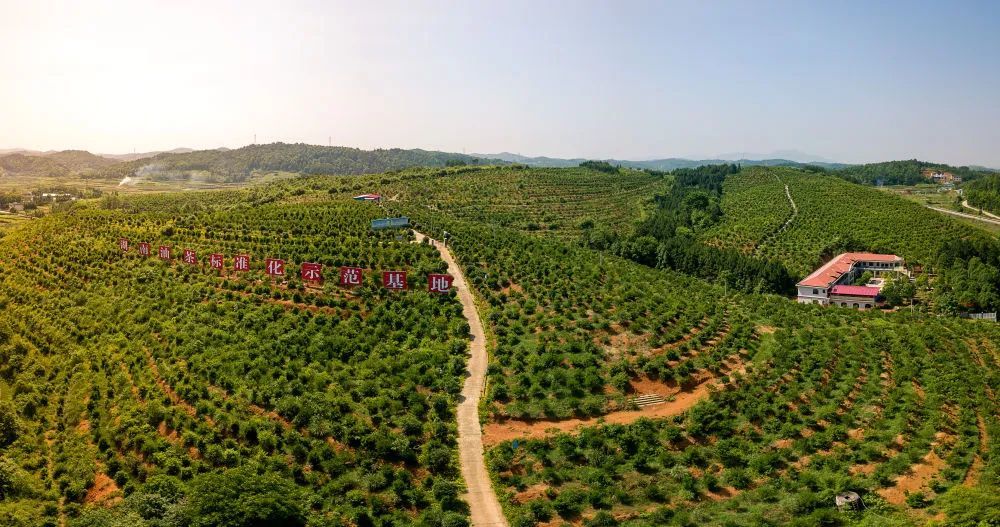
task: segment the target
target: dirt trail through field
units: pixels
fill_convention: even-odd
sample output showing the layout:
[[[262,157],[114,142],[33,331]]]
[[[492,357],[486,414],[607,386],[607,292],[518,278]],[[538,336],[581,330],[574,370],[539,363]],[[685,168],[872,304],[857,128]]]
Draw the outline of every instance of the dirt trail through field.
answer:
[[[967,200],[963,200],[962,203],[963,207],[973,210],[983,215],[996,220],[1000,220],[1000,216],[998,216],[987,211],[976,207],[971,206]]]
[[[461,472],[468,490],[464,497],[470,507],[473,527],[491,527],[508,525],[490,481],[484,459],[483,437],[478,412],[479,401],[485,386],[485,379],[488,362],[485,333],[470,289],[460,268],[447,247],[432,239],[431,243],[439,250],[448,267],[448,271],[454,278],[453,283],[463,308],[463,314],[469,324],[472,337],[470,344],[470,358],[467,365],[468,373],[457,408],[458,436]],[[428,237],[414,230],[417,241],[421,242]]]
[[[630,424],[642,418],[657,419],[682,414],[699,402],[707,398],[713,389],[720,389],[723,384],[716,375],[705,372],[693,388],[686,390],[673,389],[668,395],[672,398],[666,402],[634,410],[624,410],[611,412],[597,417],[559,420],[541,420],[535,421],[515,420],[487,423],[484,433],[484,442],[490,446],[515,439],[542,438],[562,432],[572,432],[585,427],[598,426],[604,424]],[[732,366],[731,373],[746,373],[745,365],[738,363]]]
[[[927,205],[927,207],[933,210],[947,214],[966,218],[994,224],[1000,225],[1000,220],[991,219],[987,217],[964,213],[938,207]]]
[[[780,227],[775,231],[768,234],[758,242],[754,248],[754,252],[759,254],[763,248],[770,241],[778,236],[783,232],[788,229],[797,217],[799,211],[790,192],[789,186],[782,181],[776,174],[775,177],[778,182],[784,186],[784,192],[791,208],[791,214],[781,227]]]

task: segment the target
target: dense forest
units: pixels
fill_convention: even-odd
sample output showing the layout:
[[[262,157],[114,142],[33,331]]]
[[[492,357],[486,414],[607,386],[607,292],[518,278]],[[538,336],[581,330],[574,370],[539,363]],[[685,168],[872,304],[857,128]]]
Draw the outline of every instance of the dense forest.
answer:
[[[308,174],[360,174],[392,171],[414,166],[441,167],[458,164],[468,165],[487,164],[484,160],[465,155],[415,149],[378,149],[370,151],[344,147],[330,147],[302,144],[273,143],[265,145],[251,145],[236,149],[203,150],[184,153],[162,153],[153,157],[114,165],[98,173],[95,177],[118,179],[128,177],[158,180],[183,180],[201,177],[220,182],[239,182],[247,180],[255,171],[274,172],[294,172]]]
[[[1000,174],[992,174],[966,184],[963,187],[964,196],[973,207],[977,207],[995,214],[1000,214]]]

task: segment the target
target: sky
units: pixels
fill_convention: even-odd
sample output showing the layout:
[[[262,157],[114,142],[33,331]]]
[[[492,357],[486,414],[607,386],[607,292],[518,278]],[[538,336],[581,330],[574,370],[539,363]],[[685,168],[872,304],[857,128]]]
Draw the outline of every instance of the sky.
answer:
[[[268,1],[0,1],[0,148],[84,149],[102,153],[239,146],[280,141],[372,148],[389,147],[567,157],[641,159],[797,150],[827,159],[852,163],[914,158],[956,164],[1000,165],[1000,2],[606,1],[495,0],[490,2]]]

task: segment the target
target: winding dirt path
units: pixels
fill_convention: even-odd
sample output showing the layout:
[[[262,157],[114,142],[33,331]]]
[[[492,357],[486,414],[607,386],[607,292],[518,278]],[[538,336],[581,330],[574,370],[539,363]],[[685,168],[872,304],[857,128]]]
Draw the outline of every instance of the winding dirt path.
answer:
[[[797,206],[792,197],[789,186],[782,181],[776,174],[775,177],[778,182],[784,186],[784,192],[792,210],[791,214],[782,226],[772,233],[769,234],[760,240],[754,248],[754,252],[758,254],[760,253],[762,248],[768,244],[773,239],[789,228],[796,218],[799,212]]]
[[[508,527],[507,523],[493,488],[485,465],[483,441],[478,410],[480,398],[484,390],[488,359],[485,333],[470,289],[461,270],[449,249],[438,241],[431,239],[431,243],[439,250],[448,267],[448,271],[453,277],[453,286],[462,305],[463,313],[469,324],[472,337],[470,344],[471,356],[467,364],[468,376],[465,381],[457,409],[458,439],[461,472],[468,491],[464,496],[470,508],[473,527]],[[417,241],[421,242],[428,237],[414,230]]]

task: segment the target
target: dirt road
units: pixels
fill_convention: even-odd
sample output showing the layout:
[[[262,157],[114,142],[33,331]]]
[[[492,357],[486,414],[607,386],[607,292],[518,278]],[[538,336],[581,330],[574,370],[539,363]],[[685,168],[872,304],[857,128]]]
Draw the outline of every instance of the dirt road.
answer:
[[[989,223],[1000,225],[1000,220],[995,220],[987,217],[964,213],[928,205],[928,208],[947,214],[976,220],[984,222]]]
[[[473,527],[508,527],[507,522],[492,487],[483,457],[484,451],[478,409],[480,397],[483,393],[488,362],[485,333],[470,289],[461,270],[449,249],[435,240],[431,240],[441,253],[448,266],[448,273],[454,277],[453,283],[463,308],[463,314],[469,323],[472,340],[470,344],[471,356],[467,365],[469,375],[464,384],[457,410],[458,436],[461,472],[466,483],[467,493],[464,497],[470,508]],[[418,242],[427,237],[414,230]]]
[[[963,207],[967,208],[980,213],[992,219],[996,220],[1000,220],[1000,216],[998,216],[987,211],[974,207],[969,204],[968,200],[964,200],[962,203]]]

